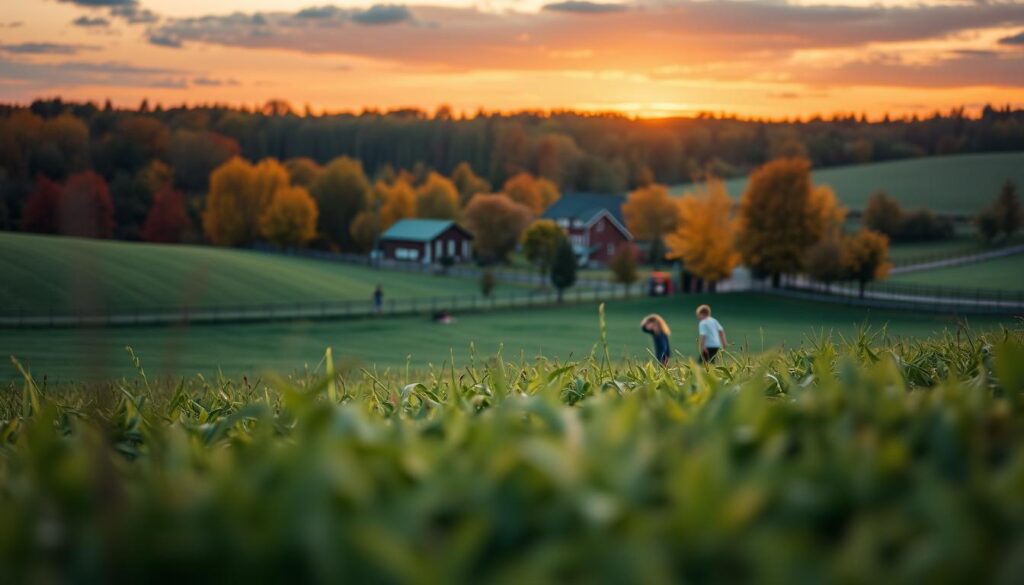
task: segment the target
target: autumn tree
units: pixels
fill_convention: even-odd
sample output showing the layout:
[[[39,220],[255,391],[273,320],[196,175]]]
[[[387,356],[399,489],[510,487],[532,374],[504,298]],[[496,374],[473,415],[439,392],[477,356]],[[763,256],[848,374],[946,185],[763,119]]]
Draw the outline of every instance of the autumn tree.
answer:
[[[124,239],[136,239],[140,237],[140,231],[152,206],[155,193],[164,187],[173,184],[173,169],[159,160],[152,160],[132,176],[122,172],[117,173],[110,185],[110,192],[114,207],[115,220],[117,228],[117,237]]]
[[[866,228],[879,232],[891,238],[899,234],[903,220],[903,210],[900,203],[883,191],[878,191],[870,197],[863,212],[862,223]]]
[[[866,282],[883,279],[889,274],[890,266],[888,259],[889,240],[885,235],[879,232],[867,229],[863,229],[855,235],[844,239],[842,247],[842,261],[845,270],[848,275],[859,282],[859,296],[863,299]]]
[[[474,247],[480,260],[487,263],[505,260],[510,252],[514,250],[520,235],[532,219],[532,213],[530,209],[500,194],[474,196],[464,211],[464,221],[467,228],[474,236]]]
[[[612,281],[624,285],[628,293],[632,284],[636,282],[639,278],[638,268],[636,258],[636,249],[630,242],[619,247],[616,253],[611,259],[609,263],[609,267],[612,272]]]
[[[23,231],[35,233],[54,234],[59,231],[60,218],[59,211],[60,207],[61,185],[41,175],[36,178],[35,186],[28,197],[22,210],[21,227]]]
[[[353,221],[351,228],[352,237],[361,250],[368,251],[372,249],[381,234],[399,220],[415,217],[416,213],[416,197],[412,188],[404,178],[399,178],[390,184],[380,180],[375,183],[368,208],[360,212]]]
[[[316,235],[316,228],[318,211],[313,199],[305,188],[296,186],[281,186],[274,194],[272,199],[260,219],[260,233],[267,240],[282,248],[303,246]]]
[[[525,172],[521,172],[507,180],[502,189],[502,193],[514,201],[526,206],[537,216],[541,215],[559,196],[558,187],[548,179],[538,179]]]
[[[847,216],[847,209],[840,205],[833,190],[827,185],[813,186],[810,195],[810,220],[808,228],[811,232],[812,241],[817,242],[827,237],[834,237],[842,233],[843,226]]]
[[[750,177],[740,205],[737,247],[745,264],[757,274],[771,276],[773,286],[778,286],[782,274],[797,272],[801,269],[805,250],[816,242],[824,231],[820,222],[826,206],[821,203],[815,204],[810,178],[810,163],[803,159],[780,159],[769,163],[756,170]]]
[[[709,179],[704,188],[692,194],[686,193],[678,203],[678,223],[675,231],[667,234],[665,238],[669,259],[679,259],[687,271],[708,282],[712,291],[718,281],[728,278],[739,261],[739,255],[734,246],[737,222],[732,213],[732,203],[723,183],[716,179]]]
[[[832,283],[843,278],[846,274],[846,268],[843,262],[843,240],[837,232],[826,236],[810,247],[805,251],[803,261],[805,272],[813,279],[824,284],[827,291]]]
[[[99,175],[91,171],[70,175],[62,190],[60,197],[60,233],[72,236],[96,238],[109,238],[113,235],[114,223],[113,206],[106,181]]]
[[[565,232],[552,220],[541,219],[533,222],[524,232],[522,238],[523,252],[527,260],[534,264],[538,269],[542,282],[546,282],[546,276],[551,268],[558,245],[566,236]]]
[[[465,207],[473,195],[491,193],[491,184],[484,178],[476,175],[469,163],[463,161],[458,164],[452,172],[451,179],[459,194],[460,206]]]
[[[557,292],[558,302],[562,302],[564,290],[575,284],[577,275],[578,261],[574,250],[571,243],[568,238],[563,238],[559,243],[557,247],[551,271],[551,281]]]
[[[370,192],[370,186],[364,173],[361,162],[345,157],[339,157],[330,162],[316,179],[310,190],[319,210],[318,221],[318,230],[330,244],[345,249],[353,247],[354,243],[350,230],[352,222],[359,213],[367,208]]]
[[[546,178],[541,177],[536,180],[537,187],[541,197],[541,202],[544,210],[546,210],[561,197],[561,191],[555,182]]]
[[[259,236],[261,217],[277,191],[289,184],[287,170],[275,159],[267,159],[254,166],[239,158],[235,158],[215,170],[210,179],[211,186],[203,216],[204,233],[211,242],[218,245],[232,246],[252,244]]]
[[[416,190],[416,199],[417,217],[431,219],[456,219],[459,215],[459,194],[453,182],[439,173],[431,172],[424,183]]]
[[[289,176],[291,185],[310,189],[324,168],[308,157],[300,157],[287,160],[284,164]]]
[[[636,239],[652,242],[652,249],[662,249],[665,235],[676,230],[679,219],[679,208],[675,200],[670,196],[666,187],[662,185],[652,185],[635,190],[630,193],[622,207],[622,212],[628,229]],[[660,262],[661,258],[653,258],[655,264]]]
[[[153,198],[153,202],[140,231],[140,236],[144,241],[159,243],[180,243],[192,228],[192,221],[187,211],[184,197],[182,193],[174,189],[170,184],[166,184],[156,192]]]

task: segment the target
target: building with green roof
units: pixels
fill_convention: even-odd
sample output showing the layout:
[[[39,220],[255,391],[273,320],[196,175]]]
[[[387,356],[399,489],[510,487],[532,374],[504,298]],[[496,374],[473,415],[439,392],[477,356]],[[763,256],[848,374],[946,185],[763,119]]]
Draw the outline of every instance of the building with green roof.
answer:
[[[397,222],[385,231],[380,237],[380,252],[383,259],[410,262],[420,262],[425,264],[440,263],[447,258],[454,262],[469,261],[472,257],[471,245],[472,235],[453,220],[420,219],[405,219]]]

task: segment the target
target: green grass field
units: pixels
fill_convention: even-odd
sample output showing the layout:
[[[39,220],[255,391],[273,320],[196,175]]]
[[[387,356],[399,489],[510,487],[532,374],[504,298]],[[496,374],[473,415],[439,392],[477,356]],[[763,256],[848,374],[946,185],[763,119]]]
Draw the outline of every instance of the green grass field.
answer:
[[[459,314],[455,325],[436,325],[425,317],[413,317],[169,328],[128,328],[97,330],[0,330],[0,355],[17,355],[37,373],[60,379],[77,378],[100,379],[132,374],[125,346],[133,346],[149,373],[185,375],[221,371],[232,374],[270,371],[289,372],[317,362],[327,346],[333,347],[337,358],[359,366],[402,367],[408,361],[414,369],[449,359],[453,351],[459,364],[467,362],[471,343],[481,355],[493,355],[500,347],[509,358],[544,356],[564,359],[589,353],[599,338],[596,304],[583,304],[555,308]],[[692,311],[700,302],[710,302],[726,329],[734,348],[746,347],[754,352],[773,347],[797,345],[825,329],[852,336],[859,325],[887,326],[890,333],[901,336],[930,337],[957,326],[954,318],[899,312],[886,312],[743,294],[618,301],[607,306],[609,344],[615,357],[646,356],[651,339],[639,330],[639,319],[651,312],[661,312],[674,328],[673,349],[689,356],[695,355],[695,322]],[[973,328],[994,328],[1013,319],[971,318]],[[2,367],[3,378],[13,378],[15,370],[6,362]]]
[[[897,283],[990,290],[1013,291],[1024,291],[1024,253],[985,261],[945,268],[894,275],[890,280]]]
[[[818,170],[813,173],[814,183],[832,186],[842,203],[852,209],[861,210],[874,192],[884,189],[908,208],[925,207],[937,212],[972,214],[993,201],[1005,179],[1013,179],[1019,187],[1024,187],[1024,152],[1009,153],[958,155],[876,163]],[[746,178],[737,178],[726,182],[729,193],[737,199],[746,187]],[[690,186],[679,185],[672,188],[673,194],[680,194]]]
[[[234,305],[342,300],[369,300],[376,283],[382,284],[386,295],[393,298],[426,297],[435,295],[476,294],[480,290],[475,280],[378,270],[356,266],[248,251],[201,246],[174,246],[0,233],[0,271],[5,281],[0,289],[0,303],[5,313],[54,311],[60,313],[75,307],[116,311],[187,306]]]
[[[894,264],[899,265],[923,260],[934,257],[941,257],[967,255],[982,252],[991,249],[973,235],[958,235],[952,239],[925,242],[891,243],[889,250],[889,258]]]

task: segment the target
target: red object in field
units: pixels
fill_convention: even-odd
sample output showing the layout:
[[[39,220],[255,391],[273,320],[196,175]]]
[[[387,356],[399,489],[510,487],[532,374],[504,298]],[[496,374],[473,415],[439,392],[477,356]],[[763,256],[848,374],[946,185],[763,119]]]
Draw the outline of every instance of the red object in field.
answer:
[[[666,296],[672,294],[673,284],[670,273],[657,271],[651,273],[648,286],[648,296]]]

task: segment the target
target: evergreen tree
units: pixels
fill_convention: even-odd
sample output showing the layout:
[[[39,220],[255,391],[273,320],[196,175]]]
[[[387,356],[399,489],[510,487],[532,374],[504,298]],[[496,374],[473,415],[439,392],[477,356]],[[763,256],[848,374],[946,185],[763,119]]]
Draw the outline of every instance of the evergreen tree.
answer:
[[[551,271],[551,281],[557,290],[558,302],[562,302],[564,290],[570,287],[575,283],[577,275],[577,258],[572,246],[568,238],[563,238],[557,247]]]

